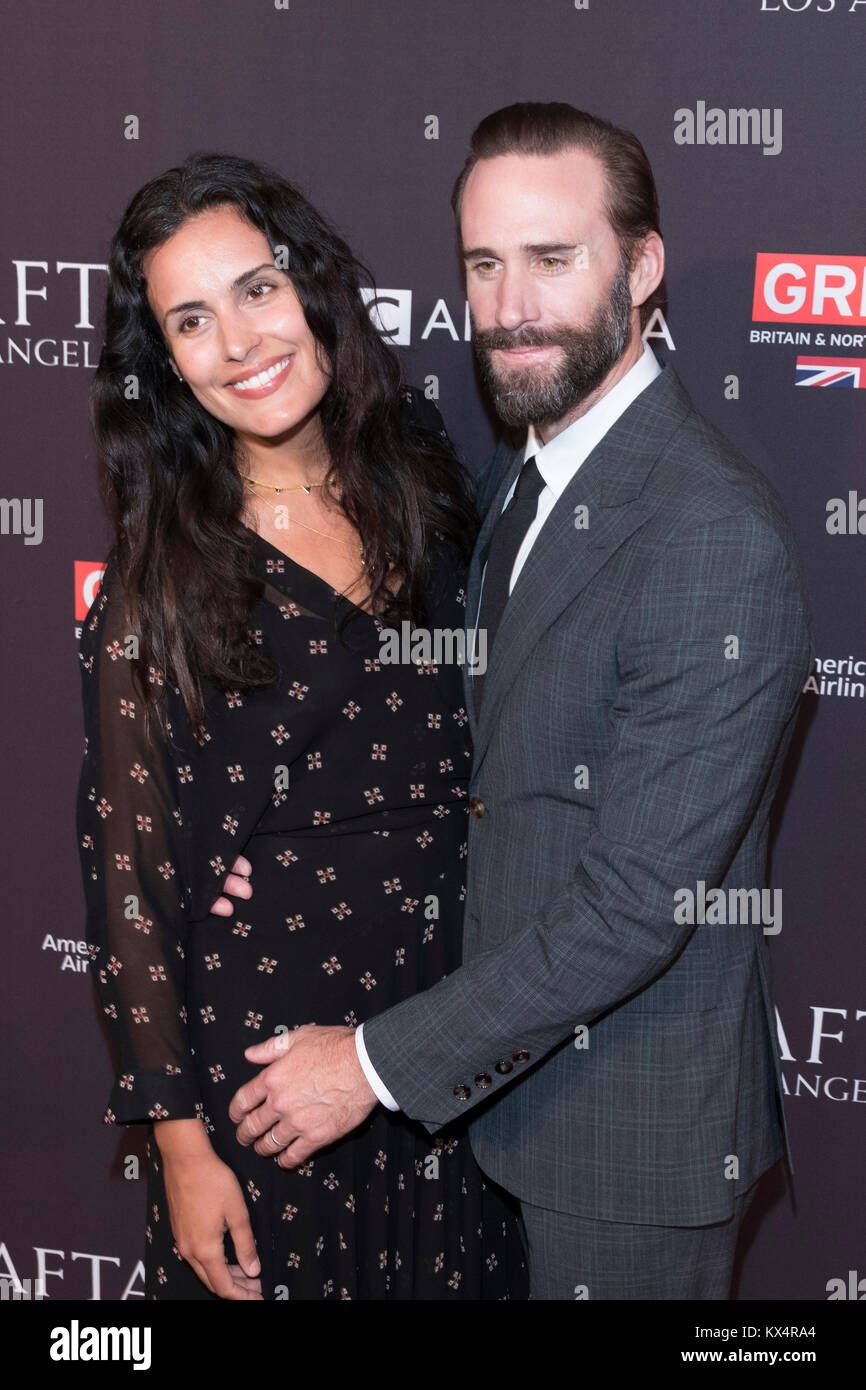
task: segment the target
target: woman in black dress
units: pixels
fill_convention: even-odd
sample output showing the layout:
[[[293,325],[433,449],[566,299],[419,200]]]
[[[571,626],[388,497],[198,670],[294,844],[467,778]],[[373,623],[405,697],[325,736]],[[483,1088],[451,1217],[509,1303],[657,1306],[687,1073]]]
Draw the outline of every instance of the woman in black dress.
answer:
[[[399,383],[399,365],[371,325],[359,292],[361,269],[343,242],[296,190],[266,167],[231,156],[196,156],[144,186],[128,207],[112,245],[105,342],[94,390],[94,419],[116,539],[81,638],[85,747],[78,802],[78,828],[95,980],[121,1058],[105,1121],[150,1124],[145,1294],[150,1298],[525,1299],[526,1273],[515,1208],[476,1166],[461,1126],[432,1137],[408,1118],[378,1105],[358,1130],[291,1171],[237,1143],[229,1099],[261,1069],[243,1057],[250,1043],[306,1023],[356,1025],[458,967],[460,950],[470,743],[458,664],[388,664],[382,634],[404,621],[452,633],[464,625],[463,579],[476,524],[470,489],[433,406]],[[240,852],[253,867],[254,893],[221,918],[210,907]]]

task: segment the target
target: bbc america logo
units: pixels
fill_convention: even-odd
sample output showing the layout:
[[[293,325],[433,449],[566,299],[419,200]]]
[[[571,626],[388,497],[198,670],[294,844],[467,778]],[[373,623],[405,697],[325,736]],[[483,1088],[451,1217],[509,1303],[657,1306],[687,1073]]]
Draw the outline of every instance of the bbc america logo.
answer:
[[[373,288],[363,287],[360,292],[368,310],[371,320],[387,343],[397,346],[410,346],[412,342],[413,320],[413,291],[409,289]],[[464,300],[461,309],[453,314],[444,298],[438,298],[426,319],[420,335],[420,341],[427,341],[435,331],[445,332],[452,341],[470,343],[472,334],[468,301]],[[676,346],[661,308],[655,308],[642,331],[642,340],[661,339],[669,351],[674,351]]]
[[[410,346],[412,339],[412,316],[413,294],[411,289],[364,288],[360,289],[373,324],[388,343],[398,346]],[[454,342],[461,342],[461,334],[444,298],[438,298],[421,332],[421,340],[426,341],[435,330],[445,331]],[[464,301],[463,309],[457,313],[456,318],[462,329],[462,341],[469,342],[471,338],[471,325],[468,302]]]

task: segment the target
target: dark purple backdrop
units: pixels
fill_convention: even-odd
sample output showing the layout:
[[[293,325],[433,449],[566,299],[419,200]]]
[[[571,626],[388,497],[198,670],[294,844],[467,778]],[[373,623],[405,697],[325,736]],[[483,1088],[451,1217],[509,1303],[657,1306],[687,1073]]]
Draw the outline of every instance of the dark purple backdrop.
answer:
[[[635,130],[657,172],[668,264],[669,308],[650,343],[671,360],[698,404],[774,482],[786,500],[805,560],[822,660],[866,661],[862,590],[866,536],[855,531],[863,478],[866,336],[861,309],[864,170],[861,75],[866,5],[849,0],[664,0],[478,0],[292,0],[286,4],[189,0],[54,4],[33,0],[5,14],[7,60],[2,93],[5,165],[0,278],[0,379],[5,387],[2,530],[6,759],[5,1131],[0,1276],[38,1277],[54,1299],[140,1297],[145,1184],[134,1176],[143,1131],[101,1125],[113,1068],[82,956],[49,943],[80,941],[84,921],[73,813],[82,744],[74,585],[105,557],[109,533],[99,505],[86,399],[99,348],[104,272],[77,268],[105,263],[109,238],[129,197],[146,180],[193,150],[226,150],[266,160],[298,184],[334,220],[383,286],[411,292],[405,375],[435,392],[449,428],[473,468],[482,463],[493,436],[474,381],[448,197],[472,128],[486,112],[516,99],[567,100]],[[861,690],[808,692],[774,844],[770,884],[783,890],[783,931],[772,939],[796,1168],[793,1190],[767,1182],[741,1267],[740,1298],[826,1300],[837,1278],[852,1288],[866,1273],[862,1187],[866,1093],[866,990],[863,975],[864,698]],[[757,256],[798,264],[777,283],[780,300],[815,279],[807,257],[842,268],[814,323],[795,312],[752,322]],[[766,112],[766,142],[686,143],[689,110],[702,130],[710,107],[727,113],[736,107]],[[841,497],[855,529],[828,531],[828,502]],[[27,523],[33,500],[42,499],[42,534]],[[791,334],[792,342],[752,340],[758,332]],[[90,282],[91,314],[81,314],[81,284]],[[836,378],[838,387],[797,385],[800,380]]]

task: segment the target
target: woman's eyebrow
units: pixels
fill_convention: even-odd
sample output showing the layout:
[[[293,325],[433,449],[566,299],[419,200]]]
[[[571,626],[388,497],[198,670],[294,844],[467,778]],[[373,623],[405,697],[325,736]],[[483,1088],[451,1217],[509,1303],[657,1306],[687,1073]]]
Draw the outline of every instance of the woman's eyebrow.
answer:
[[[243,273],[235,279],[230,287],[232,291],[238,290],[263,269],[272,269],[276,268],[273,262],[259,265]],[[181,312],[187,312],[193,309],[199,309],[208,307],[204,301],[185,301],[167,310],[163,319],[163,326],[171,315]]]

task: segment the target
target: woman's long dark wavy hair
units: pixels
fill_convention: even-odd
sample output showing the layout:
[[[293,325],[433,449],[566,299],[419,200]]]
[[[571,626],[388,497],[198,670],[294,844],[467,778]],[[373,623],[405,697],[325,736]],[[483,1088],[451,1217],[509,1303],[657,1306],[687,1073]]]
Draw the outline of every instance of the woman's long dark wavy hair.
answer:
[[[208,209],[230,205],[264,233],[271,248],[287,247],[288,273],[309,327],[327,361],[331,380],[320,405],[321,426],[330,464],[325,484],[339,486],[344,512],[358,530],[364,548],[372,605],[386,623],[427,622],[432,532],[455,544],[461,562],[468,562],[477,527],[471,483],[449,443],[437,433],[414,426],[400,400],[400,362],[372,325],[359,288],[372,279],[344,242],[296,188],[266,166],[237,156],[196,154],[144,185],[129,203],[111,245],[104,343],[92,391],[92,419],[103,475],[103,497],[116,531],[111,555],[127,598],[127,614],[139,636],[138,674],[147,728],[151,711],[164,723],[159,682],[142,679],[151,666],[179,690],[193,726],[203,721],[205,679],[218,689],[253,689],[272,683],[278,671],[271,654],[251,642],[247,627],[251,605],[263,593],[264,583],[253,572],[253,537],[241,522],[245,489],[237,467],[237,442],[232,429],[206,411],[172,370],[166,344],[147,300],[142,258],[176,232],[187,219]],[[391,558],[404,576],[403,590],[395,597],[386,584]]]

